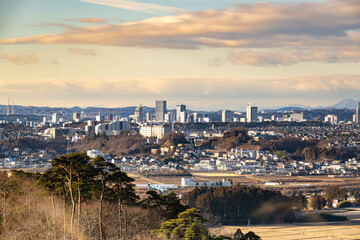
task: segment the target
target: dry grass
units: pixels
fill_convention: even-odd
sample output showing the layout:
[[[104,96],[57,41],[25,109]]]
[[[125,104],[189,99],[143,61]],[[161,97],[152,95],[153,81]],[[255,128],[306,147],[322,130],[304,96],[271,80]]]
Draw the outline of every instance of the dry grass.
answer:
[[[351,240],[360,239],[360,225],[344,224],[345,223],[339,224],[338,223],[335,225],[324,225],[320,224],[306,225],[287,225],[265,226],[241,227],[239,228],[244,232],[253,231],[258,235],[264,240],[301,240],[305,239],[332,240]],[[211,232],[216,235],[223,234],[228,236],[232,236],[236,231],[238,227],[230,226],[226,226],[224,227],[216,228],[212,228]]]
[[[206,172],[208,173],[202,173],[198,172],[198,173],[193,172],[192,174],[193,176],[206,177],[239,177],[239,175],[238,174],[230,173],[218,172],[212,173]]]
[[[331,211],[336,215],[342,215],[348,217],[350,221],[342,222],[313,223],[299,224],[265,225],[256,225],[249,227],[239,227],[244,232],[253,231],[264,240],[303,240],[307,239],[328,240],[353,240],[360,239],[360,208],[348,210],[337,210]],[[234,226],[223,226],[210,229],[211,233],[219,235],[220,234],[231,236],[235,233],[238,227]]]

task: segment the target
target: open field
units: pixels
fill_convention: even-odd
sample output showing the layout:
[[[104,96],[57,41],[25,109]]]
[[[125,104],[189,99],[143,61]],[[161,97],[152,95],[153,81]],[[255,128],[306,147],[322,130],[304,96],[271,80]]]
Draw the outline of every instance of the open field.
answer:
[[[238,177],[239,175],[234,173],[230,173],[216,172],[213,173],[209,172],[193,172],[192,174],[193,176],[206,177]]]
[[[321,176],[273,176],[265,175],[267,176],[247,175],[238,175],[234,173],[224,172],[191,172],[196,181],[219,181],[225,178],[232,180],[234,184],[255,185],[264,188],[283,191],[298,191],[311,192],[325,189],[328,185],[336,185],[343,188],[350,189],[356,189],[360,188],[360,177],[352,176],[354,177],[331,177],[325,175]],[[143,184],[150,182],[157,184],[174,184],[180,186],[182,176],[154,176],[144,177],[135,175],[131,175],[135,180],[135,184]],[[283,184],[277,185],[265,185],[266,182],[280,182]]]
[[[345,222],[347,223],[336,223],[302,224],[290,224],[278,225],[262,226],[240,227],[243,233],[250,231],[254,232],[262,238],[262,240],[309,240],[313,239],[322,240],[353,240],[360,239],[360,225],[349,222],[351,223]],[[228,236],[232,236],[236,231],[238,227],[234,226],[223,226],[225,227],[213,228],[212,227],[211,232],[218,235],[223,234]]]
[[[307,239],[328,240],[360,240],[360,208],[348,208],[350,209],[330,210],[321,211],[338,215],[347,216],[350,221],[340,222],[333,222],[311,223],[293,224],[271,225],[256,225],[248,227],[240,226],[241,227],[233,226],[224,226],[210,229],[211,232],[218,235],[222,234],[229,236],[233,235],[239,227],[244,234],[249,231],[253,231],[264,240],[303,240]]]

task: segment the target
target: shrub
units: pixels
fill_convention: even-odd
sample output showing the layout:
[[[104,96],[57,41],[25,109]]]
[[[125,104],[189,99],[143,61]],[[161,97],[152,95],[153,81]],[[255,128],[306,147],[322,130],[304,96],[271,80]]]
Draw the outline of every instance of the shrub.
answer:
[[[338,204],[338,208],[345,208],[353,206],[351,205],[353,204],[349,201],[342,201]]]

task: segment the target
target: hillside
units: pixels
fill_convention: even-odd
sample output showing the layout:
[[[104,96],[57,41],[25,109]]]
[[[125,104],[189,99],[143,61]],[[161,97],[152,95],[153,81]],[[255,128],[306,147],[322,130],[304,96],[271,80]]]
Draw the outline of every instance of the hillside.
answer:
[[[108,154],[114,155],[121,156],[128,154],[134,155],[138,154],[145,155],[150,154],[151,146],[146,144],[146,140],[139,134],[135,134],[133,135],[122,135],[110,138],[98,137],[94,139],[90,137],[84,140],[80,143],[76,143],[72,146],[72,150],[78,152],[86,152],[87,150],[96,149]]]

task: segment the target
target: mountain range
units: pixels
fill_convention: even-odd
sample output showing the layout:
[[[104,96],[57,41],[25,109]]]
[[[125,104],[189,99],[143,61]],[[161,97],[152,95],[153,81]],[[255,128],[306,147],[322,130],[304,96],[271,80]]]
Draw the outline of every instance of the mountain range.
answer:
[[[116,108],[92,107],[81,108],[76,106],[71,108],[59,107],[55,108],[51,107],[45,107],[27,106],[15,105],[14,110],[15,114],[28,115],[48,116],[56,112],[63,112],[63,114],[69,116],[73,114],[73,112],[82,112],[86,115],[90,117],[96,116],[100,110],[101,115],[106,115],[110,113],[121,116],[122,117],[126,117],[133,114],[135,110],[135,106],[122,107]],[[282,112],[295,110],[300,111],[306,109],[310,110],[315,109],[356,109],[358,102],[353,99],[344,99],[333,105],[326,107],[318,106],[320,107],[311,107],[303,105],[295,104],[290,105],[286,106],[269,109],[261,109],[264,111],[269,112],[274,111],[278,111]],[[0,105],[0,114],[6,114],[7,109],[7,105]],[[144,112],[154,112],[155,109],[153,107],[149,107],[143,106]],[[10,106],[10,113],[12,110],[12,106]],[[191,113],[193,111],[187,110]],[[206,110],[201,112],[207,112]]]

